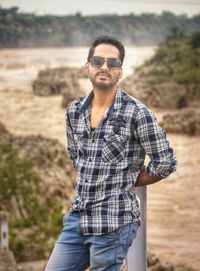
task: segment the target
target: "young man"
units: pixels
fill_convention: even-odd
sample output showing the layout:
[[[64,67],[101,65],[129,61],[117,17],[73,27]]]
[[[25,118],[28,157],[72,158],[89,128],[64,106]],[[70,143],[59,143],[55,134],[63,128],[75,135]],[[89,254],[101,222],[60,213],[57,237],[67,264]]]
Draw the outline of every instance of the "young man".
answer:
[[[47,265],[45,271],[82,271],[89,267],[91,271],[118,271],[127,255],[128,249],[136,235],[137,230],[140,224],[140,214],[139,207],[135,194],[135,187],[154,183],[166,177],[176,169],[175,155],[166,138],[165,133],[147,107],[136,99],[130,96],[118,88],[118,82],[123,72],[122,68],[125,52],[123,45],[116,39],[106,36],[102,36],[93,41],[89,53],[85,69],[94,88],[86,97],[82,97],[72,102],[68,107],[66,116],[67,124],[68,149],[75,168],[77,172],[76,189],[76,194],[73,199],[70,212],[64,216],[64,226]],[[147,168],[143,167],[146,153],[151,158]]]

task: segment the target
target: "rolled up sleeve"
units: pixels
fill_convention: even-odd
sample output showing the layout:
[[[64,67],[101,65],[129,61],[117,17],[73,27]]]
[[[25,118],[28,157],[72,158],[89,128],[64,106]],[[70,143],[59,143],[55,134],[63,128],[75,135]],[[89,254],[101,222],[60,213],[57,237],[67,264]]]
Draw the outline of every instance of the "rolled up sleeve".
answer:
[[[146,108],[144,108],[138,112],[136,121],[137,129],[137,133],[138,139],[145,152],[149,156],[150,160],[147,166],[146,170],[149,175],[164,178],[166,177],[176,170],[177,162],[174,150],[171,147],[169,142],[166,138],[166,134],[164,130],[159,125],[154,115],[151,111]]]
[[[73,130],[70,122],[70,118],[68,110],[67,109],[66,116],[66,130],[68,146],[68,151],[74,167],[76,170],[76,166],[77,150],[77,146],[75,142],[74,137]]]

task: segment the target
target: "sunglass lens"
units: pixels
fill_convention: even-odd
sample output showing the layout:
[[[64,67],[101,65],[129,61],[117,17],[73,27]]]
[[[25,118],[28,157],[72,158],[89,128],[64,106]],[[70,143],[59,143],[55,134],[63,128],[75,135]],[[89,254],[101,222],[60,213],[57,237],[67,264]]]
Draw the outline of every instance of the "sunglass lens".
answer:
[[[100,67],[104,64],[104,60],[105,61],[103,57],[94,56],[90,59],[92,60],[90,61],[92,66],[99,67]]]
[[[113,58],[108,58],[108,63],[107,61],[108,67],[112,69],[113,68],[118,68],[122,65],[121,64],[120,60]]]

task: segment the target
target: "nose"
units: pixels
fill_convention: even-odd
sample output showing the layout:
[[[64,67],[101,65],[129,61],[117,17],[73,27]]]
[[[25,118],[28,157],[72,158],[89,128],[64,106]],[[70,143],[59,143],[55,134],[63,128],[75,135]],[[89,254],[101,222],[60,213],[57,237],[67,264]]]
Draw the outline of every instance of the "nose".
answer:
[[[102,65],[100,69],[105,70],[109,70],[108,66],[107,65],[107,60],[105,58],[105,61],[103,65]]]

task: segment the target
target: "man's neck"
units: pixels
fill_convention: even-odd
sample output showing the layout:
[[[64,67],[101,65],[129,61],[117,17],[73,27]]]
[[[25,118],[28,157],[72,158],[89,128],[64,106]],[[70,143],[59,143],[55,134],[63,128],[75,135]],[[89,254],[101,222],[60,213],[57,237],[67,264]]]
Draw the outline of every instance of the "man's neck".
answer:
[[[115,97],[117,90],[117,88],[109,90],[107,90],[101,91],[103,90],[93,89],[94,95],[92,102],[92,107],[101,108],[108,108],[112,103]]]

